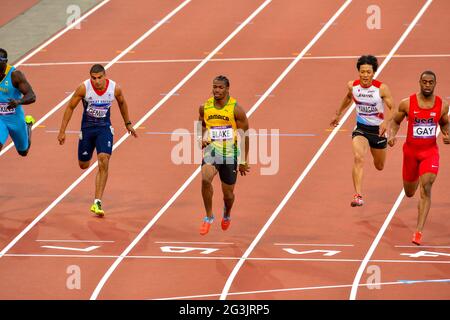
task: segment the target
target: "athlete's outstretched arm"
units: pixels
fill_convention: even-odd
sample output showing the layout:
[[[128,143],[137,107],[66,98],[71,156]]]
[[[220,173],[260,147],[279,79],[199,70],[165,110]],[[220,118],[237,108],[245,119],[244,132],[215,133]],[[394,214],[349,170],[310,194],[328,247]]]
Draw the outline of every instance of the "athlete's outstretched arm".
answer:
[[[387,131],[393,115],[394,113],[394,100],[390,91],[390,90],[387,85],[383,83],[380,88],[380,92],[381,98],[382,98],[384,103],[387,108],[385,109],[384,116],[385,116],[384,121],[380,124],[379,129],[379,136],[384,136],[384,135]]]
[[[31,86],[22,72],[16,69],[11,75],[13,86],[17,88],[23,95],[22,99],[16,100],[10,99],[8,107],[11,108],[15,108],[20,105],[27,105],[36,102],[36,96]]]
[[[115,97],[118,103],[120,111],[126,127],[127,131],[136,138],[137,137],[137,133],[135,131],[129,118],[128,108],[127,103],[123,94],[122,89],[118,86],[120,85],[116,85],[115,90]]]
[[[240,105],[236,104],[235,109],[235,119],[236,123],[237,131],[241,139],[241,144],[244,140],[244,148],[245,152],[243,154],[241,149],[241,157],[239,166],[239,170],[242,175],[246,175],[247,172],[249,172],[248,158],[249,156],[249,124],[247,116],[245,112]]]
[[[72,96],[65,110],[60,129],[58,136],[58,140],[61,146],[65,143],[65,139],[66,137],[65,132],[68,124],[72,116],[74,110],[82,99],[85,97],[86,93],[86,89],[83,83],[76,90]]]
[[[350,81],[347,83],[347,87],[348,91],[335,115],[332,119],[330,125],[335,127],[339,125],[339,121],[343,112],[348,108],[352,101],[353,96],[352,93],[353,83],[354,82]]]
[[[446,144],[450,144],[449,129],[449,115],[448,117],[449,109],[449,104],[447,101],[443,100],[443,108],[439,122],[439,123],[443,138],[443,142]]]
[[[400,125],[409,112],[409,98],[406,98],[401,101],[399,105],[398,110],[394,115],[391,122],[388,143],[391,147],[395,145],[396,141],[396,134],[397,134],[400,127]]]

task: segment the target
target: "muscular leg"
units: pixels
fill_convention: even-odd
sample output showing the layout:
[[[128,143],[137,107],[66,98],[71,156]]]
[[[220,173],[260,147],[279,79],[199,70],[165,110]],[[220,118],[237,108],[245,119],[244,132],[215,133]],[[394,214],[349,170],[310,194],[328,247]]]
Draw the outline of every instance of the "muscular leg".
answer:
[[[424,173],[420,178],[420,201],[419,203],[418,214],[417,231],[423,232],[422,231],[428,215],[431,203],[431,192],[432,186],[436,178],[436,175],[432,173]]]
[[[234,190],[235,185],[229,185],[225,183],[222,182],[223,200],[224,198],[225,210],[224,215],[225,217],[229,217],[231,212],[232,207],[235,199]]]
[[[362,136],[357,136],[353,138],[352,142],[354,158],[354,163],[352,171],[352,175],[354,188],[356,193],[361,194],[362,188],[363,169],[365,156],[369,148],[369,144],[367,139]]]
[[[215,167],[211,165],[205,163],[202,167],[202,196],[206,212],[207,217],[212,217],[212,207],[213,189],[212,182],[214,177],[217,173],[217,171]]]
[[[380,171],[384,169],[384,167],[386,159],[386,148],[382,149],[370,148],[374,163],[375,168]]]
[[[109,160],[111,155],[106,153],[99,153],[98,156],[98,165],[99,169],[96,176],[96,178],[95,199],[97,199],[101,200],[105,189],[108,176],[108,174]]]

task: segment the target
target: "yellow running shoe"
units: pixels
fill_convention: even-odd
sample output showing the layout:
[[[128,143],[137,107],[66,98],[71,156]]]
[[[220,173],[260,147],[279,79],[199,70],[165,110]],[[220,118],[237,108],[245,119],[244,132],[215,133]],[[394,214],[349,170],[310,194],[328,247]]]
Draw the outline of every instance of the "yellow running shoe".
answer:
[[[28,125],[34,125],[35,121],[36,122],[33,116],[29,115],[25,116],[25,121],[27,124]]]
[[[104,215],[104,210],[102,210],[101,203],[102,202],[97,201],[91,206],[90,210],[98,216],[101,217],[105,216]]]

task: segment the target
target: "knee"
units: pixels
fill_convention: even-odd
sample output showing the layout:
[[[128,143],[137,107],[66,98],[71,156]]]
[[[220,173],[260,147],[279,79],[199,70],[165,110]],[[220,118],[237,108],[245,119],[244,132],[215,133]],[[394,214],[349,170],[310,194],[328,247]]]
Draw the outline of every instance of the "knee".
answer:
[[[224,198],[223,196],[224,201],[230,200],[229,201],[235,200],[234,199],[235,197],[233,191],[226,191],[228,192],[224,192]]]
[[[79,162],[79,167],[84,170],[88,168],[90,164],[89,162]]]
[[[428,198],[432,196],[431,195],[432,184],[430,183],[426,184],[422,187],[422,195]]]
[[[406,190],[405,188],[405,193],[406,197],[410,198],[413,197],[415,192],[411,190]]]
[[[364,163],[364,156],[360,154],[356,154],[354,158],[354,161],[355,165],[362,166]]]
[[[109,163],[109,159],[106,157],[99,157],[98,162],[100,172],[101,171],[107,171],[108,169]]]

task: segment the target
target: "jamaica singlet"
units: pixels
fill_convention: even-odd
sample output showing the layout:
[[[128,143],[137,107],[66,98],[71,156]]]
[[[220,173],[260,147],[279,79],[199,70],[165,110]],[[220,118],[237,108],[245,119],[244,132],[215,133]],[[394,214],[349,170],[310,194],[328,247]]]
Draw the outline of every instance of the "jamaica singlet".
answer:
[[[204,107],[204,120],[208,133],[208,140],[216,153],[225,157],[237,157],[237,144],[236,125],[234,112],[237,101],[230,96],[224,108],[219,109],[214,106],[215,99],[212,97],[205,102]]]

